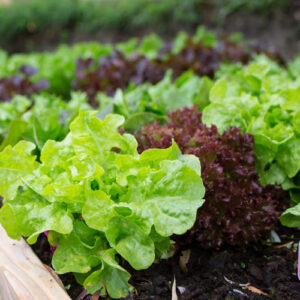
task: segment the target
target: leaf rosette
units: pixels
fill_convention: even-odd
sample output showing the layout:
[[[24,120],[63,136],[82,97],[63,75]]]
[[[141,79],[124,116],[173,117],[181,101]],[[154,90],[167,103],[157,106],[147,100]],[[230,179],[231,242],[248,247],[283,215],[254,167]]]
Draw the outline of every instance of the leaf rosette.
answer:
[[[182,155],[176,143],[166,149],[151,149],[139,155],[137,151],[137,142],[133,136],[128,134],[120,135],[117,130],[124,122],[124,116],[109,114],[103,121],[96,116],[96,112],[81,111],[70,126],[70,132],[62,142],[48,140],[42,149],[39,161],[31,154],[35,147],[31,142],[21,141],[15,147],[8,146],[0,155],[1,182],[0,192],[4,199],[4,204],[0,212],[0,221],[11,238],[28,237],[28,243],[35,243],[40,232],[49,231],[49,240],[52,245],[58,245],[53,257],[52,264],[58,273],[74,272],[78,280],[92,293],[100,289],[103,294],[106,290],[112,298],[125,297],[131,287],[128,283],[130,274],[118,264],[117,254],[126,260],[134,269],[146,269],[153,263],[155,257],[159,257],[170,248],[171,243],[169,237],[173,234],[182,234],[191,228],[196,218],[197,209],[203,204],[204,188],[200,174],[200,161],[192,155]]]

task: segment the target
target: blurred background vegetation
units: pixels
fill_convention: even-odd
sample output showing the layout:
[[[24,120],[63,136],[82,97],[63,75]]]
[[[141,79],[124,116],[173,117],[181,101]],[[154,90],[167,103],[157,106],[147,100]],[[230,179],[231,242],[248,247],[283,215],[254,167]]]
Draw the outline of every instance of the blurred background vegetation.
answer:
[[[268,44],[272,41],[273,45],[280,48],[282,44],[289,45],[288,49],[284,49],[288,56],[299,51],[300,29],[300,1],[296,0],[171,0],[0,0],[0,47],[10,52],[19,52],[39,50],[47,50],[55,47],[60,43],[73,43],[79,41],[94,40],[104,42],[111,42],[124,40],[131,36],[140,36],[152,32],[158,33],[167,39],[171,39],[176,32],[180,30],[193,31],[199,25],[203,24],[216,31],[227,32],[240,31],[244,33],[246,37],[254,38],[258,36]]]

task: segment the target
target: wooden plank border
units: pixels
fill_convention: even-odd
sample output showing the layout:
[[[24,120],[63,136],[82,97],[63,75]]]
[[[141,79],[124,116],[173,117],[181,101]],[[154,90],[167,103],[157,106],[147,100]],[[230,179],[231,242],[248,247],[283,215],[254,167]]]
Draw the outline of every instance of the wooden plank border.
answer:
[[[8,237],[5,231],[0,224],[0,300],[51,300],[70,300],[70,298],[65,291],[52,276],[34,253],[28,244],[22,239],[18,241],[13,240]]]
[[[2,271],[1,267],[0,269],[0,300],[18,300],[18,298],[14,290],[11,285],[10,285],[3,272]]]

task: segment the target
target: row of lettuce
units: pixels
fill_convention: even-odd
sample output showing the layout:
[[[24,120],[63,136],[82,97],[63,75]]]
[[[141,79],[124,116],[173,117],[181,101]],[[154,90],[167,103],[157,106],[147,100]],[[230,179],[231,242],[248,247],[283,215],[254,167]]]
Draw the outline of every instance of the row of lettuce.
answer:
[[[161,80],[168,69],[173,69],[173,76],[179,76],[187,70],[192,70],[199,76],[208,76],[212,78],[222,62],[240,62],[244,64],[248,63],[255,53],[263,52],[275,59],[282,61],[279,55],[258,45],[247,43],[237,34],[220,38],[203,27],[199,27],[194,36],[190,37],[184,32],[180,32],[171,43],[166,43],[159,37],[153,34],[146,37],[140,41],[134,38],[126,42],[114,45],[94,43],[83,43],[72,46],[63,45],[53,52],[7,55],[4,51],[0,51],[0,79],[21,75],[14,83],[0,82],[0,89],[10,90],[9,84],[16,88],[27,84],[21,83],[24,73],[20,74],[19,69],[25,66],[36,68],[36,72],[26,73],[25,77],[35,84],[42,80],[48,81],[47,91],[66,98],[70,96],[70,92],[74,89],[85,91],[92,103],[98,91],[112,93],[117,88],[126,88],[132,82],[139,84],[144,81],[155,83]],[[8,100],[1,93],[0,100]]]
[[[240,246],[267,238],[280,219],[284,226],[300,227],[299,171],[300,167],[300,96],[299,58],[284,67],[265,55],[256,55],[246,67],[239,63],[222,64],[214,75],[217,79],[198,76],[191,71],[180,73],[175,80],[172,70],[164,73],[163,79],[154,84],[147,82],[117,89],[111,97],[100,89],[94,96],[92,104],[88,92],[73,91],[68,100],[47,91],[28,97],[16,94],[11,101],[0,103],[1,152],[0,157],[0,194],[4,199],[0,214],[0,222],[12,238],[28,237],[28,243],[35,243],[39,234],[49,231],[48,240],[55,248],[52,264],[58,274],[73,272],[77,280],[91,293],[100,290],[102,294],[108,293],[113,299],[126,296],[133,288],[128,282],[130,275],[119,263],[117,253],[136,270],[148,268],[156,258],[168,258],[175,250],[192,246],[221,248],[224,244]],[[22,71],[30,76],[32,70],[28,68]]]

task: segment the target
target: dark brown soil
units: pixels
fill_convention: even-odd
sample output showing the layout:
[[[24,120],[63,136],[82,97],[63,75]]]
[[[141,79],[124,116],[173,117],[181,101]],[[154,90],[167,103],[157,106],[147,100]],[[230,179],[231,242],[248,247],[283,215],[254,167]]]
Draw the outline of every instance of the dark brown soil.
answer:
[[[150,269],[143,271],[135,271],[126,266],[132,275],[131,283],[136,289],[137,294],[128,295],[127,300],[144,300],[148,299],[159,300],[172,299],[172,286],[175,275],[177,286],[177,293],[178,299],[224,299],[228,300],[237,299],[278,299],[293,300],[300,299],[300,282],[296,277],[297,259],[297,242],[300,238],[300,231],[281,228],[279,234],[283,242],[279,244],[289,243],[277,249],[275,244],[258,244],[250,246],[246,249],[226,247],[220,251],[201,249],[192,249],[189,260],[186,266],[186,272],[179,266],[180,252],[172,258],[155,263]],[[76,282],[71,273],[60,277],[72,299],[86,300],[92,298],[88,295],[78,297],[83,290]],[[43,262],[50,265],[51,259],[51,252],[46,237],[41,236],[33,249]],[[111,299],[105,296],[98,299]],[[246,289],[245,284],[250,285]]]

